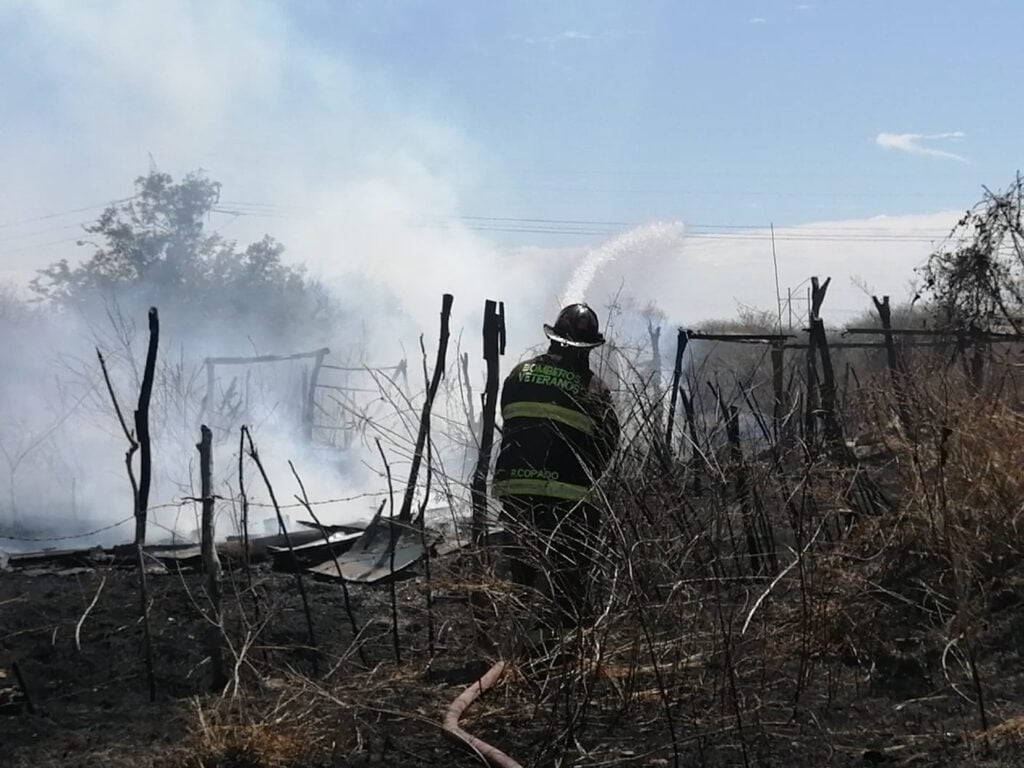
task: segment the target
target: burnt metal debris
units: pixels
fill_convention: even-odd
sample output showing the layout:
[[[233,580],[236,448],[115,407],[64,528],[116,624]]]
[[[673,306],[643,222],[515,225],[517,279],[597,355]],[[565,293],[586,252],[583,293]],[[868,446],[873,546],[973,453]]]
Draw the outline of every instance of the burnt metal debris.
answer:
[[[435,556],[447,554],[468,544],[468,537],[459,538],[428,528],[426,536],[416,527],[386,520],[376,519],[364,529],[356,526],[324,526],[322,530],[301,522],[290,534],[292,550],[288,549],[281,533],[249,539],[249,560],[250,564],[265,563],[273,570],[283,572],[304,572],[328,581],[348,581],[367,584],[382,583],[393,577],[402,576],[425,556],[429,548]],[[135,568],[134,546],[124,544],[109,547],[51,548],[25,552],[7,552],[0,549],[0,577],[7,572],[33,576],[52,575],[72,575],[99,568]],[[144,549],[147,570],[153,574],[200,571],[202,567],[201,544],[186,542],[147,545]],[[244,543],[237,537],[230,537],[216,545],[217,554],[226,561],[241,564],[244,557]]]

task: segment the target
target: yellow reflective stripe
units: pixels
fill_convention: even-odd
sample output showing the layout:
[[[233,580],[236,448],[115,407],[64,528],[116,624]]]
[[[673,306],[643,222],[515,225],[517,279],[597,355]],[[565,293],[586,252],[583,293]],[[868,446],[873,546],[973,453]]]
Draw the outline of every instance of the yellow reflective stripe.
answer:
[[[517,402],[509,404],[502,409],[502,419],[523,418],[536,418],[559,422],[589,435],[593,435],[595,431],[594,420],[587,415],[571,409],[553,404],[537,402]]]
[[[530,495],[543,496],[571,500],[581,500],[590,492],[588,487],[563,482],[537,479],[512,479],[494,482],[492,488],[494,496],[522,495]]]

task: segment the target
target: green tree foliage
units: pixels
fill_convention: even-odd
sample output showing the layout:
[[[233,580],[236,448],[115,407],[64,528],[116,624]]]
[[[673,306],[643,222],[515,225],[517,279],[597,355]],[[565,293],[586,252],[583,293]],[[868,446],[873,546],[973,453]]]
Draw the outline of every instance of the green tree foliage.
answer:
[[[31,286],[38,295],[65,307],[78,309],[90,315],[113,300],[133,311],[156,304],[165,317],[176,317],[179,327],[195,330],[212,322],[247,323],[255,336],[285,338],[296,332],[321,338],[336,318],[337,306],[327,290],[300,268],[282,262],[283,245],[268,236],[241,249],[236,242],[206,229],[206,223],[220,196],[221,185],[197,171],[177,182],[168,174],[154,171],[136,180],[136,194],[127,201],[108,207],[95,223],[85,227],[89,237],[78,242],[95,248],[91,257],[74,266],[64,259],[42,270]]]
[[[1024,311],[1024,178],[1018,173],[1014,183],[1004,192],[985,191],[984,198],[961,218],[952,231],[945,245],[932,254],[921,272],[924,279],[923,295],[931,301],[941,321],[955,327],[973,330],[995,330],[1008,326],[1018,333],[1022,330],[1021,316]]]

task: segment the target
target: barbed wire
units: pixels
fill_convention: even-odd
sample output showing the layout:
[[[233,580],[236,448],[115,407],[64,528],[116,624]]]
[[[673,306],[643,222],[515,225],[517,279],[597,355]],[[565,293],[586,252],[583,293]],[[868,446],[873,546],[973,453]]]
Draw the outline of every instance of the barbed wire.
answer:
[[[117,522],[86,532],[70,535],[46,537],[24,537],[5,535],[0,534],[0,540],[40,543],[71,540],[90,537],[111,530],[135,519],[133,515]],[[319,506],[336,503],[343,503],[368,498],[376,498],[387,495],[388,491],[377,491],[308,502],[310,506]],[[176,501],[150,506],[148,511],[153,512],[165,509],[179,508],[203,501],[199,498],[193,497],[186,497]],[[298,503],[278,504],[279,509],[287,509],[304,508],[306,504]],[[249,507],[266,508],[273,508],[272,503],[249,501]],[[227,497],[215,494],[214,498],[221,501],[240,501],[240,497]],[[151,525],[154,521],[148,521]]]
[[[134,514],[115,523],[87,532],[78,534],[61,536],[47,537],[20,537],[4,535],[0,535],[0,539],[21,542],[33,542],[38,543],[58,541],[64,541],[89,537],[115,528],[135,519]]]
[[[367,498],[372,498],[387,495],[388,491],[381,490],[361,493],[345,497],[339,497],[308,502],[309,506],[320,506],[329,504],[349,502]],[[189,496],[176,501],[148,507],[150,511],[177,508],[202,502],[202,498]],[[241,496],[226,496],[215,493],[212,498],[218,501],[224,501],[241,502]],[[274,508],[273,504],[266,502],[260,502],[249,500],[247,506],[261,508]],[[286,504],[278,504],[279,509],[288,509],[306,507],[304,503],[290,503]]]

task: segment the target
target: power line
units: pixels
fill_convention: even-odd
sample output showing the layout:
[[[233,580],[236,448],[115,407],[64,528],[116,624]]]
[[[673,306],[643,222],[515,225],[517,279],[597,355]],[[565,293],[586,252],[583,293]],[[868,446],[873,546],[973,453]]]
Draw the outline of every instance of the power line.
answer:
[[[481,184],[480,189],[510,190],[524,192],[548,192],[582,194],[660,195],[690,197],[736,197],[824,198],[859,199],[929,199],[944,200],[961,197],[953,193],[915,192],[887,192],[800,190],[795,191],[740,189],[707,189],[703,190],[667,187],[657,188],[639,188],[576,186],[567,186],[544,184],[521,185],[515,184]]]
[[[64,231],[78,228],[83,226],[85,222],[57,226],[25,233],[8,235],[0,238],[0,242],[7,242],[41,236],[55,232]]]
[[[438,216],[407,222],[409,226],[431,229],[451,229],[457,227],[473,232],[582,237],[608,237],[629,228],[644,225],[642,221],[570,218],[493,216],[475,215]],[[948,236],[948,230],[912,227],[891,230],[884,227],[795,225],[775,232],[775,240],[783,242],[847,243],[890,243],[931,244]],[[328,209],[305,205],[228,200],[213,206],[210,212],[232,217],[230,221],[212,230],[216,232],[241,217],[285,219],[301,219],[317,213],[334,213]],[[684,239],[692,240],[742,242],[747,241],[769,242],[771,238],[770,226],[758,224],[722,224],[684,223]],[[130,201],[137,195],[104,203],[42,215],[0,225],[5,228],[54,219]],[[29,238],[82,226],[89,222],[81,222],[3,237],[0,242]],[[77,237],[15,247],[0,251],[1,255],[51,247],[78,241]]]
[[[74,238],[70,238],[14,248],[4,250],[0,251],[0,255],[4,255],[27,251],[35,249],[40,249],[73,242],[77,242],[81,239],[76,237]]]
[[[27,224],[61,217],[93,210],[102,209],[134,199],[137,195],[113,200],[84,207],[46,214],[0,224],[0,228],[6,228],[20,226]]]
[[[412,226],[423,228],[451,228],[457,224],[470,231],[504,233],[594,236],[614,234],[624,228],[642,226],[643,222],[610,220],[465,215],[461,216],[429,218],[412,222]],[[899,230],[852,226],[820,227],[796,225],[776,233],[776,241],[840,242],[896,242],[929,243],[947,236],[949,230],[911,227]],[[685,223],[685,237],[730,240],[770,240],[769,226],[753,224],[715,224]],[[294,205],[225,201],[224,205],[215,206],[214,212],[235,216],[250,216],[258,218],[303,218],[295,212],[316,213],[329,213],[327,209]],[[278,213],[276,209],[284,209],[290,213]]]

